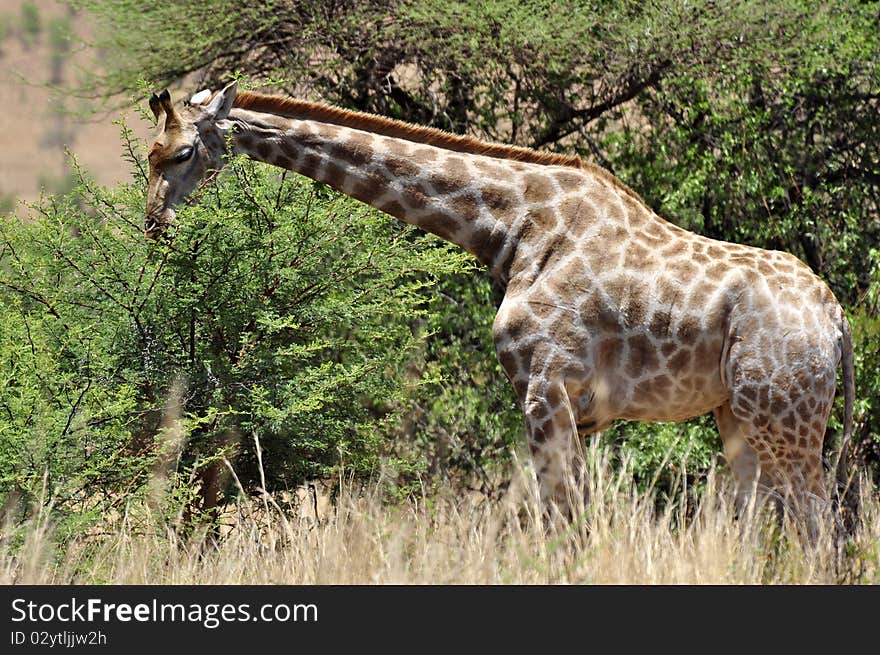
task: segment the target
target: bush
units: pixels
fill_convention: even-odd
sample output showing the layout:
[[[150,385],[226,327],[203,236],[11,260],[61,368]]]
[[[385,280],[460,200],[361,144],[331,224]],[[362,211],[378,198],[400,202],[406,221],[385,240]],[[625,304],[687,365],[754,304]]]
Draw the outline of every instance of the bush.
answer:
[[[853,331],[857,394],[856,407],[858,420],[857,427],[862,436],[855,444],[854,461],[859,462],[880,462],[880,405],[877,401],[880,397],[880,251],[874,250],[870,253],[873,263],[868,273],[872,281],[863,298],[852,314],[851,321]],[[874,470],[875,481],[880,481],[880,471]]]
[[[256,467],[255,438],[261,441],[268,489],[290,488],[305,479],[344,470],[362,476],[396,464],[385,436],[395,433],[399,412],[422,393],[425,381],[413,363],[431,329],[439,298],[433,294],[438,280],[468,267],[464,254],[308,180],[244,160],[234,160],[225,174],[179,214],[179,225],[168,242],[152,243],[143,237],[144,179],[112,189],[99,189],[81,175],[73,193],[50,197],[33,207],[32,220],[5,219],[0,232],[0,488],[5,494],[17,489],[28,500],[40,499],[45,484],[58,509],[75,512],[105,511],[143,493],[160,456],[163,414],[172,389],[178,384],[186,445],[170,462],[185,481],[206,474],[222,453],[230,458],[247,490],[263,484]]]
[[[39,9],[34,1],[28,0],[21,5],[20,28],[20,36],[25,47],[31,47],[39,36],[42,31],[42,20]]]

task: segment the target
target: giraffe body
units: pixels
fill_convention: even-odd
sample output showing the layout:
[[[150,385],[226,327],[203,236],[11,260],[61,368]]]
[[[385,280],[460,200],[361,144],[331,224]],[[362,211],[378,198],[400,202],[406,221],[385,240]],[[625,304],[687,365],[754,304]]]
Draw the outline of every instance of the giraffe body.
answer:
[[[679,421],[713,411],[740,491],[746,495],[757,486],[803,501],[827,498],[820,454],[834,395],[836,367],[843,360],[848,433],[852,410],[852,351],[847,320],[829,288],[795,257],[784,253],[717,241],[691,233],[659,218],[636,194],[607,172],[579,160],[490,144],[342,110],[256,94],[238,94],[232,84],[218,94],[197,94],[192,105],[176,110],[167,95],[150,101],[161,127],[150,154],[151,169],[146,232],[155,236],[173,217],[171,207],[193,189],[209,167],[219,167],[229,135],[237,152],[308,176],[467,249],[485,264],[505,293],[493,326],[496,351],[524,412],[530,446],[544,497],[550,505],[567,506],[566,477],[579,470],[579,438],[607,427],[613,420]]]

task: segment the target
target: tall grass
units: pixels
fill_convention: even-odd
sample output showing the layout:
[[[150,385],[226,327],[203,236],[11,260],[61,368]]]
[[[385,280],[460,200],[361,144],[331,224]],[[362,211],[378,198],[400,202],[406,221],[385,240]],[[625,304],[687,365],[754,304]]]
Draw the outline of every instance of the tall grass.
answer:
[[[247,497],[225,511],[218,539],[183,538],[171,521],[152,521],[163,528],[144,530],[144,514],[150,507],[131,507],[125,515],[108,518],[103,530],[67,538],[63,551],[56,546],[49,511],[37,512],[26,525],[7,526],[0,554],[0,583],[52,584],[87,583],[140,584],[267,584],[478,583],[793,584],[880,583],[880,501],[864,494],[861,529],[854,538],[842,544],[831,529],[823,530],[816,545],[804,547],[793,532],[765,513],[750,521],[735,519],[726,473],[713,474],[697,499],[687,488],[658,512],[655,492],[636,490],[626,469],[613,471],[602,451],[592,451],[591,502],[580,507],[581,517],[567,528],[548,528],[544,525],[535,487],[524,467],[518,468],[506,497],[491,500],[473,492],[462,493],[450,488],[428,497],[390,503],[383,499],[381,482],[358,486],[344,479],[337,481],[331,514],[320,520],[299,517],[294,507],[270,496]],[[834,525],[830,517],[822,525]]]

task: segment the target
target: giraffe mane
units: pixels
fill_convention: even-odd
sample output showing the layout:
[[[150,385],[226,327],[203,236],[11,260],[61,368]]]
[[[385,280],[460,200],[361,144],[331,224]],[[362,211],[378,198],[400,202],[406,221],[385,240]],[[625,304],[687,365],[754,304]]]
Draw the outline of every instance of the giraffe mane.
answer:
[[[577,156],[540,152],[522,147],[490,143],[468,136],[454,134],[435,128],[411,124],[398,120],[362,112],[339,108],[315,102],[243,90],[237,94],[233,107],[252,111],[308,120],[314,120],[442,148],[458,152],[538,164],[571,167],[589,171],[605,179],[642,203],[641,197],[610,172]]]

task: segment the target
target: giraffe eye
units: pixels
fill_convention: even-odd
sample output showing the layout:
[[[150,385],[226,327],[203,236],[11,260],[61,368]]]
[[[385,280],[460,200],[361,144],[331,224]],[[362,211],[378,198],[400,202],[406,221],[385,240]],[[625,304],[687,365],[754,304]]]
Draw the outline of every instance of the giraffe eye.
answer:
[[[181,163],[186,161],[191,158],[194,151],[193,147],[186,147],[174,154],[174,161],[177,163]]]

